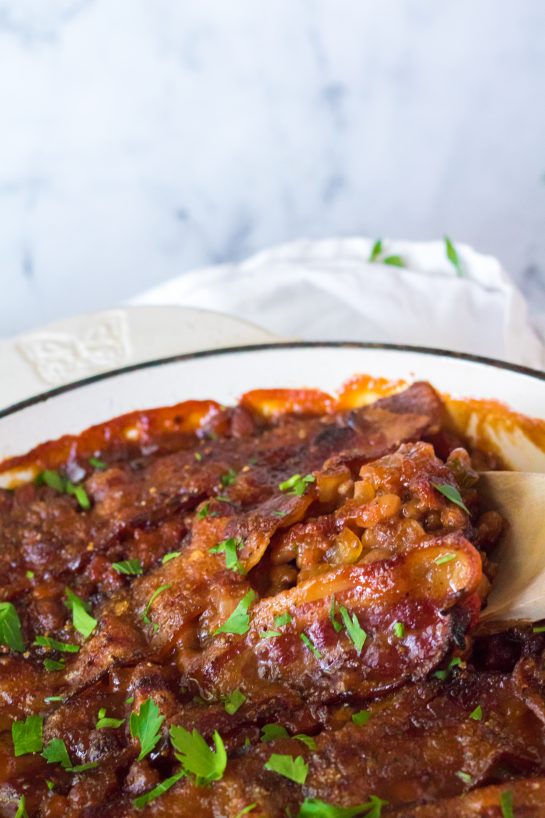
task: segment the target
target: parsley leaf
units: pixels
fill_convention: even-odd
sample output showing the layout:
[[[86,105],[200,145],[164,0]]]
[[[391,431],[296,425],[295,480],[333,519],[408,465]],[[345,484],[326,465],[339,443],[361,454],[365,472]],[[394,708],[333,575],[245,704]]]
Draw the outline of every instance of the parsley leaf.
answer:
[[[357,818],[381,818],[382,813],[382,809],[388,802],[381,799],[376,796],[370,796],[369,800],[364,803],[350,807],[341,807],[329,804],[319,799],[305,799],[300,808],[298,818]]]
[[[141,617],[145,624],[152,624],[149,615],[152,606],[157,597],[165,591],[171,588],[171,584],[165,584],[158,587],[152,594],[141,616]],[[154,627],[157,628],[156,624]]]
[[[481,705],[477,705],[477,707],[469,714],[469,718],[476,721],[481,721],[483,718],[483,709]]]
[[[456,248],[448,236],[444,236],[445,245],[445,249],[447,258],[451,263],[455,269],[458,276],[462,278],[464,274],[461,262]]]
[[[62,476],[59,472],[51,470],[43,470],[35,479],[36,485],[46,485],[60,493],[65,493],[74,496],[82,509],[88,510],[91,506],[89,498],[82,484],[74,484],[68,479]]]
[[[152,789],[146,792],[132,801],[134,808],[141,809],[149,803],[159,797],[173,787],[180,779],[186,775],[185,770],[181,770],[170,777],[161,782]]]
[[[438,565],[445,564],[455,559],[456,559],[456,554],[452,553],[448,553],[439,556],[434,559],[434,563]]]
[[[246,696],[237,688],[225,697],[224,701],[224,705],[226,712],[230,715],[235,714],[246,700]]]
[[[283,776],[294,782],[302,785],[305,783],[308,773],[308,766],[301,755],[294,758],[290,755],[278,754],[272,754],[264,766],[265,769]]]
[[[71,772],[78,773],[93,769],[98,766],[98,762],[91,762],[78,765],[72,765],[64,740],[56,738],[49,741],[42,753],[42,757],[46,759],[47,763],[60,763],[64,770]]]
[[[396,637],[402,639],[405,635],[405,628],[404,623],[400,621],[395,621],[392,627],[393,632]]]
[[[447,483],[441,484],[432,483],[433,487],[449,500],[451,502],[455,504],[470,515],[470,511],[464,503],[459,490]]]
[[[437,671],[432,675],[436,678],[444,682],[451,674],[453,668],[462,664],[462,661],[460,657],[453,657],[450,661],[446,669],[442,669]]]
[[[106,470],[108,467],[107,463],[95,457],[90,457],[88,463],[94,468],[100,471]]]
[[[368,634],[361,627],[355,613],[353,613],[351,619],[347,609],[343,606],[339,606],[339,610],[346,630],[356,649],[358,655],[360,655]]]
[[[357,726],[360,727],[364,725],[371,719],[372,715],[371,711],[364,709],[352,714],[351,718],[353,723]]]
[[[286,613],[276,616],[274,620],[274,624],[277,628],[282,627],[292,622],[292,616],[288,612],[284,612]]]
[[[113,562],[112,567],[116,572],[120,574],[137,576],[142,574],[143,570],[141,562],[139,559],[132,559],[114,563]]]
[[[402,268],[406,266],[404,261],[402,257],[398,255],[392,255],[382,259],[382,263],[386,265]]]
[[[54,738],[49,741],[42,753],[43,758],[49,763],[59,763],[65,769],[69,769],[72,765],[65,743],[61,738]]]
[[[232,485],[235,481],[237,477],[236,471],[230,468],[226,473],[221,476],[220,480],[223,487],[228,487]]]
[[[43,717],[35,715],[28,715],[24,721],[14,721],[11,728],[14,753],[16,757],[32,753],[41,752],[43,745]]]
[[[214,730],[213,739],[216,751],[211,750],[207,743],[200,733],[195,728],[191,733],[183,727],[173,725],[170,729],[171,741],[176,751],[175,756],[181,763],[185,771],[196,776],[196,786],[202,786],[221,779],[227,764],[227,755],[223,741],[219,733]]]
[[[263,744],[279,738],[289,738],[289,734],[285,727],[281,725],[269,723],[264,725],[261,729],[262,733],[260,740]]]
[[[54,660],[49,658],[45,658],[43,663],[46,671],[51,672],[56,671],[60,671],[65,669],[65,662],[63,659],[59,660]]]
[[[329,618],[332,625],[335,631],[335,632],[339,633],[342,629],[342,624],[336,618],[335,614],[335,610],[336,602],[333,594],[331,598],[331,603],[329,613]]]
[[[174,552],[169,552],[162,556],[162,564],[164,564],[175,558],[179,557],[182,553],[179,551],[172,551]]]
[[[473,781],[473,779],[471,775],[466,772],[462,770],[458,770],[455,774],[463,783],[467,785],[471,785]]]
[[[513,795],[511,791],[507,790],[500,794],[500,805],[502,813],[502,818],[514,818],[513,803]]]
[[[300,633],[300,638],[303,643],[307,648],[318,660],[322,658],[322,654],[307,635],[304,632]]]
[[[257,805],[257,803],[252,803],[239,811],[235,817],[236,818],[240,818],[255,809]]]
[[[98,716],[96,725],[96,729],[118,728],[125,722],[125,718],[119,719],[106,717],[106,708],[100,708],[98,712]]]
[[[32,645],[46,648],[60,652],[69,653],[77,653],[80,649],[79,645],[64,642],[45,636],[37,635],[33,644]]]
[[[274,638],[278,637],[282,635],[280,631],[276,630],[271,630],[267,631],[260,631],[259,634],[260,639],[267,639]]]
[[[238,550],[244,547],[244,541],[239,537],[235,538],[230,538],[222,540],[215,546],[209,549],[210,553],[214,554],[225,553],[225,564],[227,569],[243,574],[245,573],[244,567],[238,559]]]
[[[22,795],[19,800],[16,813],[15,814],[15,818],[29,818],[28,813],[26,809],[26,800],[24,795]]]
[[[67,587],[65,593],[68,600],[68,604],[72,610],[73,627],[86,639],[91,635],[98,623],[89,613],[85,602]]]
[[[210,501],[206,501],[202,506],[197,513],[197,517],[200,519],[203,519],[209,515],[209,513]]]
[[[0,644],[5,645],[15,652],[24,652],[25,648],[22,635],[21,623],[17,612],[13,604],[9,602],[0,602]]]
[[[161,736],[160,729],[165,717],[159,713],[159,709],[153,700],[148,698],[141,706],[138,712],[132,712],[130,718],[130,730],[131,736],[139,741],[140,745],[140,751],[137,761],[141,761],[157,744]]]
[[[299,474],[295,474],[278,485],[279,489],[292,495],[300,496],[304,495],[308,484],[314,483],[315,479],[314,475],[310,474],[303,476]]]
[[[314,738],[303,733],[301,733],[293,736],[294,739],[300,741],[311,750],[316,750],[316,742]]]
[[[221,627],[216,630],[215,634],[225,633],[240,634],[245,634],[249,629],[249,624],[250,620],[248,610],[252,603],[257,597],[256,592],[251,588],[240,601],[232,613]]]
[[[376,262],[382,252],[382,239],[377,239],[374,243],[371,250],[368,261],[371,263]]]

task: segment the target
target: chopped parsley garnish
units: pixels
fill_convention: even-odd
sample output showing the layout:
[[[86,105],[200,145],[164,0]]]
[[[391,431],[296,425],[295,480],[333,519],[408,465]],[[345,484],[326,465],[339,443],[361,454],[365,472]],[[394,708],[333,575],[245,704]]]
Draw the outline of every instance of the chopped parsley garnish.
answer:
[[[403,268],[406,266],[404,261],[402,257],[398,255],[393,255],[385,257],[381,262],[386,265],[398,267]]]
[[[226,473],[221,476],[220,480],[223,487],[228,487],[234,484],[236,480],[237,476],[237,472],[233,469],[229,469]]]
[[[94,468],[100,471],[102,471],[108,468],[108,464],[105,462],[95,457],[89,457],[89,464]]]
[[[405,627],[404,623],[400,621],[395,621],[392,627],[393,632],[396,637],[402,639],[405,635]]]
[[[272,515],[276,517],[282,518],[288,515],[290,512],[283,510],[274,510],[273,512],[272,510]]]
[[[35,639],[33,645],[46,648],[60,652],[69,653],[77,653],[80,649],[79,645],[63,642],[50,637],[38,635]]]
[[[120,727],[125,721],[125,718],[119,719],[106,717],[106,708],[100,708],[98,712],[98,716],[96,725],[96,729],[104,729],[111,728],[115,729]]]
[[[252,603],[257,597],[256,592],[251,588],[240,601],[232,613],[221,627],[216,630],[215,634],[226,633],[243,635],[248,632],[250,625],[250,619],[248,611]]]
[[[462,770],[458,770],[455,774],[463,783],[467,785],[471,785],[473,781],[473,780],[472,776],[468,773]]]
[[[332,625],[335,631],[335,632],[339,633],[342,629],[342,623],[337,620],[335,615],[335,611],[336,603],[334,595],[332,595],[331,599],[331,603],[329,611],[329,618]]]
[[[225,564],[227,569],[242,574],[246,573],[244,567],[238,559],[238,552],[244,545],[243,540],[239,537],[235,538],[230,538],[222,540],[215,546],[209,549],[211,554],[225,553]]]
[[[118,562],[112,564],[112,568],[119,574],[136,576],[143,574],[143,568],[140,559],[131,559]]]
[[[531,629],[534,634],[538,634],[545,633],[545,625],[540,625],[542,626],[535,626]]]
[[[24,721],[14,721],[11,728],[14,753],[16,757],[32,753],[41,752],[43,745],[43,717],[35,715],[28,715]]]
[[[333,805],[318,799],[305,799],[301,806],[298,814],[298,818],[381,818],[382,814],[382,809],[388,802],[375,796],[370,796],[369,800],[364,803],[350,807],[342,807]]]
[[[299,496],[304,495],[308,484],[314,483],[315,479],[314,475],[310,474],[303,476],[299,474],[293,474],[291,477],[279,484],[279,488],[282,492],[286,492],[292,495]]]
[[[194,459],[198,462],[202,461],[203,457],[202,453],[198,452],[195,452],[194,455]]]
[[[36,485],[46,485],[60,493],[64,493],[74,496],[81,508],[85,510],[90,509],[91,505],[89,498],[82,484],[74,484],[68,479],[62,476],[59,472],[51,470],[43,470],[35,479]]]
[[[318,660],[322,658],[322,654],[307,635],[304,632],[300,633],[300,638],[303,643],[307,648]]]
[[[371,719],[372,715],[371,711],[364,709],[359,711],[352,714],[351,719],[354,724],[359,727],[364,726]]]
[[[316,743],[314,738],[305,734],[301,733],[293,736],[294,739],[300,741],[311,750],[316,750]]]
[[[433,487],[451,502],[455,504],[470,515],[470,511],[464,503],[459,490],[447,483],[441,484],[432,483]]]
[[[67,749],[64,740],[58,738],[54,738],[48,742],[42,753],[42,757],[49,763],[58,763],[67,771],[77,773],[93,769],[98,766],[98,762],[91,762],[73,766]]]
[[[171,588],[171,584],[165,584],[158,587],[152,594],[143,612],[141,617],[145,624],[152,624],[152,623],[149,617],[149,614],[153,604],[157,597],[165,591]]]
[[[45,658],[43,663],[45,670],[49,672],[60,671],[65,669],[65,662],[63,659],[59,660],[54,660],[49,658]]]
[[[445,681],[451,674],[453,668],[462,664],[462,661],[460,657],[453,657],[450,661],[446,669],[442,669],[437,671],[433,674],[438,680]]]
[[[274,625],[279,628],[291,623],[293,620],[291,615],[287,612],[284,613],[275,617],[274,621]]]
[[[30,581],[34,579],[35,577],[35,575],[34,571],[30,570],[27,570],[25,573],[26,578]]]
[[[210,501],[206,501],[202,506],[197,513],[197,517],[200,519],[203,519],[208,516],[209,513]]]
[[[473,720],[480,721],[483,719],[483,709],[481,705],[477,705],[477,707],[469,714],[469,718]]]
[[[13,604],[9,602],[0,602],[0,644],[4,645],[17,652],[24,652],[25,647],[22,635],[21,623],[17,612]]]
[[[377,239],[374,243],[371,250],[368,261],[371,263],[376,261],[382,253],[382,239]]]
[[[451,263],[455,269],[458,276],[462,278],[464,274],[462,266],[457,250],[452,242],[449,237],[445,236],[444,238],[445,244],[445,249],[447,258]]]
[[[174,552],[169,552],[162,556],[162,564],[164,564],[175,558],[179,557],[182,553],[179,551],[172,551]]]
[[[44,702],[47,703],[60,702],[64,702],[64,698],[61,696],[50,696],[44,698]]]
[[[44,749],[42,755],[48,763],[59,763],[66,769],[71,766],[71,762],[64,740],[57,738],[50,740]]]
[[[246,700],[246,696],[237,688],[225,697],[224,701],[224,705],[226,712],[230,715],[234,715],[239,709]]]
[[[264,766],[264,769],[278,774],[302,786],[305,782],[308,774],[308,766],[301,755],[294,758],[290,755],[278,754],[272,754]]]
[[[367,634],[364,629],[362,629],[355,613],[353,613],[351,619],[347,609],[341,605],[339,609],[345,628],[356,649],[359,656],[367,638]]]
[[[72,610],[72,619],[74,628],[86,639],[90,636],[98,624],[97,620],[92,617],[88,611],[88,607],[85,602],[67,587],[65,591],[68,603]]]
[[[130,705],[134,703],[135,698],[134,696],[130,696],[125,700],[125,704],[129,704]]]
[[[514,818],[513,801],[513,795],[511,791],[507,790],[500,794],[500,806],[502,813],[502,818]]]
[[[282,635],[280,631],[276,630],[271,630],[267,631],[263,631],[259,632],[259,635],[260,639],[269,639],[278,637]]]
[[[159,709],[153,700],[148,698],[141,706],[138,712],[132,712],[130,718],[130,731],[132,738],[137,739],[140,745],[140,752],[137,760],[140,761],[154,749],[161,736],[160,729],[165,717],[159,713]]]
[[[23,794],[18,801],[17,810],[14,818],[29,818],[28,813],[26,809],[26,802],[25,797]]]
[[[289,734],[285,727],[281,725],[269,723],[264,725],[261,729],[262,733],[260,740],[263,744],[279,738],[289,738]]]
[[[45,782],[47,787],[49,791],[52,791],[53,790],[55,785],[53,781],[48,779],[46,779]]]
[[[182,765],[185,772],[195,775],[197,786],[203,786],[222,778],[227,764],[227,755],[223,741],[219,733],[214,730],[213,739],[215,747],[215,753],[209,746],[201,734],[195,728],[191,732],[180,726],[173,725],[170,729],[170,738],[176,752],[175,756]]]
[[[236,818],[240,818],[255,809],[257,805],[257,803],[253,803],[249,805],[240,810],[235,817]]]
[[[181,770],[170,777],[161,782],[152,789],[146,792],[132,801],[133,805],[136,809],[141,809],[149,803],[159,797],[173,787],[180,779],[186,775],[185,770]]]
[[[447,563],[455,559],[456,559],[456,554],[452,553],[448,553],[439,556],[434,559],[434,563],[438,565],[442,565]]]

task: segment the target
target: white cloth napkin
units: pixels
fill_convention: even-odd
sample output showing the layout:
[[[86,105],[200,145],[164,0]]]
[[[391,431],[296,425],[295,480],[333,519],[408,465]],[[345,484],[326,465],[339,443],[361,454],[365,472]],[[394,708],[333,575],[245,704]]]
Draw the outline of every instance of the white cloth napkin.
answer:
[[[401,343],[473,353],[542,369],[545,365],[545,345],[529,322],[525,301],[497,260],[478,253],[467,245],[455,245],[462,269],[461,275],[447,257],[444,241],[426,242],[383,241],[381,258],[399,255],[406,266],[402,268],[368,260],[374,241],[367,238],[294,242],[268,250],[240,263],[204,268],[186,273],[137,297],[131,304],[175,304],[213,309],[255,322],[279,337],[313,340],[345,340]]]

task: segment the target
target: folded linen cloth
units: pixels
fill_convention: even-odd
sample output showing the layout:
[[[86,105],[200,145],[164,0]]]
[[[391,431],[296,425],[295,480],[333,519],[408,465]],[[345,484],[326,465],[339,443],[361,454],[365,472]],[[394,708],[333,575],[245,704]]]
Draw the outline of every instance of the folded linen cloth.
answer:
[[[385,342],[423,346],[473,353],[541,369],[545,368],[545,344],[529,321],[524,299],[498,261],[493,257],[480,254],[467,245],[455,245],[458,265],[448,258],[445,241],[422,242],[384,241],[376,259],[369,262],[375,241],[363,238],[294,242],[262,252],[241,263],[218,265],[188,272],[137,297],[132,304],[173,304],[213,309],[255,322],[280,338]],[[402,267],[383,260],[393,257]]]

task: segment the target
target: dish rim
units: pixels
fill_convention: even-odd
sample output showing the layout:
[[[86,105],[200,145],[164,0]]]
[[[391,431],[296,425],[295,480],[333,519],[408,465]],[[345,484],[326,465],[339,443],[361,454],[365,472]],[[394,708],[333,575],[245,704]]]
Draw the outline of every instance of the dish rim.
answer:
[[[526,376],[545,383],[545,372],[518,364],[511,363],[488,357],[438,348],[389,343],[344,341],[281,341],[267,343],[207,349],[158,358],[94,374],[78,380],[45,391],[0,410],[0,420],[27,408],[44,402],[54,397],[94,383],[128,373],[187,360],[248,352],[255,352],[276,349],[339,348],[394,351],[428,355],[432,357],[466,361]]]

